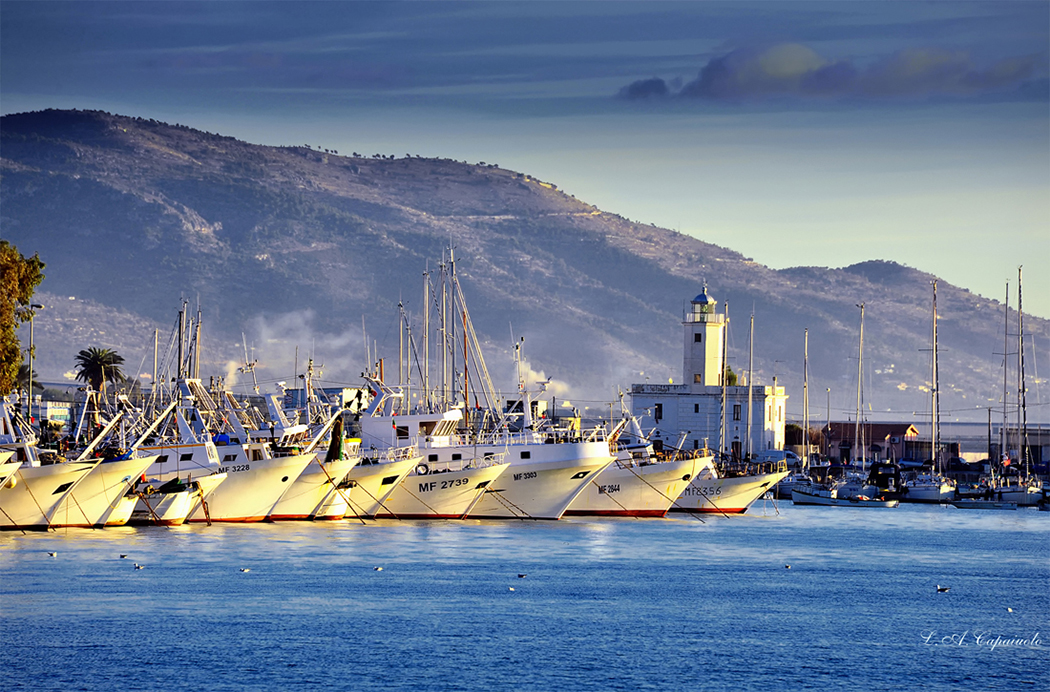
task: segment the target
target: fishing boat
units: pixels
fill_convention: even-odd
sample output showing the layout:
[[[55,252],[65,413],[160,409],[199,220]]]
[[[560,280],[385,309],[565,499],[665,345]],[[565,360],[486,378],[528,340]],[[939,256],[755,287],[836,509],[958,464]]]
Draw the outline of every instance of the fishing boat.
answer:
[[[348,472],[339,487],[348,507],[344,515],[348,518],[375,518],[381,514],[391,514],[385,507],[385,502],[412,471],[423,461],[415,446],[399,446],[383,450],[370,450],[361,456],[359,463]]]
[[[638,418],[630,414],[623,402],[622,393],[620,399],[622,419],[609,435],[609,446],[616,460],[590,482],[569,506],[565,516],[611,516],[664,517],[694,477],[711,463],[711,457],[696,452],[677,449],[657,454],[652,442],[642,430]]]
[[[161,484],[174,479],[182,479],[190,483],[202,477],[224,473],[227,477],[212,490],[206,500],[198,496],[187,518],[186,522],[256,522],[265,520],[279,499],[314,458],[316,453],[275,456],[267,442],[251,439],[240,420],[227,409],[225,416],[214,399],[199,379],[182,377],[177,381],[176,404],[167,420],[167,427],[158,429],[156,440],[141,447],[143,454],[157,455],[157,459],[145,472],[147,479]]]
[[[121,420],[122,414],[115,415],[73,461],[68,461],[51,452],[41,454],[38,450],[36,433],[12,409],[5,399],[0,404],[0,447],[14,451],[23,464],[13,473],[14,485],[9,478],[0,496],[0,520],[6,528],[22,528],[99,527],[126,523],[132,505],[126,498],[140,472],[151,463],[152,459],[136,459],[124,454],[104,457],[92,455],[102,442],[107,439]]]
[[[787,462],[734,462],[726,460],[720,469],[714,462],[714,457],[707,457],[706,463],[702,464],[697,473],[670,509],[671,512],[738,514],[745,513],[752,504],[772,489],[788,475]]]
[[[206,504],[211,491],[226,479],[225,472],[201,476],[187,483],[177,477],[155,487],[152,483],[146,482],[138,484],[135,491],[135,503],[128,524],[138,526],[154,525],[167,526],[179,526],[184,523],[193,509],[199,504]]]

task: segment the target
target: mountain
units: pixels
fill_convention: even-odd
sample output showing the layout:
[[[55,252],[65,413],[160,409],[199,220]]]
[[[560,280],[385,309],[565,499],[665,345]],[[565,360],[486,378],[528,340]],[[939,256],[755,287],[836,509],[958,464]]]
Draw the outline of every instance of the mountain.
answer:
[[[230,374],[243,361],[242,334],[263,367],[263,380],[289,380],[310,353],[324,365],[326,382],[356,383],[371,350],[397,363],[399,302],[406,307],[418,340],[425,270],[436,276],[443,252],[452,244],[471,317],[497,386],[514,389],[511,343],[521,336],[531,369],[555,379],[554,392],[578,405],[602,405],[633,382],[681,380],[682,312],[703,288],[730,308],[730,366],[739,373],[747,369],[748,316],[755,314],[755,381],[788,385],[790,413],[802,415],[803,330],[809,328],[811,418],[823,421],[829,387],[833,417],[842,418],[855,409],[860,302],[866,304],[864,396],[873,419],[905,418],[919,423],[929,408],[931,275],[892,262],[871,261],[840,269],[804,267],[775,271],[729,249],[602,211],[557,189],[556,185],[490,164],[439,159],[338,153],[304,146],[267,147],[181,126],[94,111],[49,110],[0,118],[0,234],[27,255],[38,252],[47,265],[40,295],[54,303],[36,317],[37,368],[44,381],[62,377],[79,349],[94,345],[123,349],[130,370],[149,371],[156,328],[163,347],[183,298],[204,314],[206,374]],[[987,407],[1002,407],[1003,305],[942,281],[938,285],[940,366],[944,419],[987,419]],[[1035,376],[1050,370],[1050,321],[1026,316],[1025,329],[1039,349],[1026,347],[1029,419],[1047,418]]]

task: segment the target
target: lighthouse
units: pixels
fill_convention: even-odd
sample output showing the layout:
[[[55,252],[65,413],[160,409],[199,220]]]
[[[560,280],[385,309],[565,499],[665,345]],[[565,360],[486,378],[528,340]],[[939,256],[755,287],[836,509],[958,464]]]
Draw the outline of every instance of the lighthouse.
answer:
[[[683,383],[699,386],[720,386],[723,357],[724,331],[726,326],[725,315],[717,313],[717,302],[708,294],[706,282],[703,291],[693,299],[683,321],[684,333],[683,364]]]

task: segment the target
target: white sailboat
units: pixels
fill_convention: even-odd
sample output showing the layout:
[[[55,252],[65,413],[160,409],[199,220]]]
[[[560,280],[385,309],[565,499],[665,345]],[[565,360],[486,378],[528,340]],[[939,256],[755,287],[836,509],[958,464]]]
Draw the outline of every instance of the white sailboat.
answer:
[[[932,356],[931,393],[932,401],[931,428],[932,432],[931,455],[931,468],[911,475],[904,481],[901,501],[911,503],[945,504],[955,498],[956,484],[943,475],[943,466],[941,462],[940,445],[939,375],[938,360],[938,341],[937,280],[932,281],[933,288],[932,307]]]

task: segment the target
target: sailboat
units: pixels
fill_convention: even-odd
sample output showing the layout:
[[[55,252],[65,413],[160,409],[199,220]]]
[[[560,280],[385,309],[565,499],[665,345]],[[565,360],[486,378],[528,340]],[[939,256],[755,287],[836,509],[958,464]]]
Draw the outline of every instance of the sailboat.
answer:
[[[894,496],[898,489],[899,473],[894,473],[896,467],[892,465],[874,465],[870,474],[839,479],[828,479],[822,483],[800,484],[792,487],[792,502],[796,505],[809,505],[896,508],[900,501]],[[863,439],[863,428],[860,420],[863,401],[863,365],[865,304],[860,302],[860,326],[859,335],[857,400],[854,445],[859,448],[862,472],[867,472],[866,451]]]
[[[940,430],[938,344],[937,281],[932,282],[933,289],[932,308],[932,360],[931,389],[932,401],[931,428],[932,432],[931,457],[931,468],[915,473],[905,480],[901,500],[905,502],[938,504],[950,502],[955,497],[956,484],[944,476],[940,450]]]

